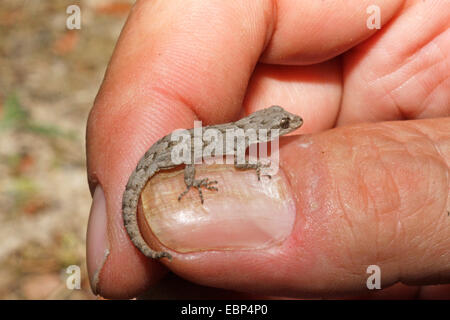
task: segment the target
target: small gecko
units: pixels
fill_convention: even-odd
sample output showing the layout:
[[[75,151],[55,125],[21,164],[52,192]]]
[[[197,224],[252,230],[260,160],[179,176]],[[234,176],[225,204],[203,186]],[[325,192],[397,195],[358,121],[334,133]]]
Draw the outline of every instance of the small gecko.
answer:
[[[122,208],[123,218],[125,227],[134,245],[146,256],[154,259],[167,258],[171,259],[171,255],[166,252],[152,250],[147,244],[140,233],[137,221],[137,210],[138,202],[141,192],[149,179],[161,170],[168,170],[176,167],[180,164],[175,164],[172,160],[172,148],[180,142],[171,140],[171,134],[165,136],[152,145],[137,164],[136,168],[130,176],[123,195]],[[220,131],[225,140],[226,130],[231,129],[256,130],[265,129],[270,133],[272,129],[279,134],[271,136],[268,134],[266,140],[259,137],[255,143],[262,143],[271,141],[278,136],[281,136],[291,132],[300,127],[303,123],[302,118],[286,111],[282,108],[278,106],[271,106],[271,107],[257,111],[250,115],[235,122],[208,126],[203,127],[204,130],[211,129],[215,129]],[[197,188],[202,204],[204,200],[201,188],[218,191],[218,188],[212,185],[218,182],[206,179],[195,180],[195,167],[192,160],[192,164],[185,164],[184,177],[186,188],[177,199],[179,200],[192,188]],[[235,167],[239,169],[255,169],[258,176],[258,181],[260,178],[260,170],[263,165],[259,161],[255,164],[250,163],[238,164],[236,161],[236,145],[233,150],[223,150],[223,156],[229,155],[235,157]],[[187,130],[193,139],[194,136],[194,129]],[[245,150],[249,145],[249,139],[245,139]],[[202,148],[206,147],[209,142],[202,141]],[[192,155],[195,144],[191,143]]]

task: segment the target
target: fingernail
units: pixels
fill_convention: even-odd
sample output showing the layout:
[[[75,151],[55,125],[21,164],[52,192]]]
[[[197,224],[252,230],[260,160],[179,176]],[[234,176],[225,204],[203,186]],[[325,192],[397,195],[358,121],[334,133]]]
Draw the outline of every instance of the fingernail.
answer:
[[[107,234],[107,227],[106,204],[104,193],[100,185],[98,185],[95,190],[91,207],[87,232],[87,266],[91,288],[94,294],[98,294],[98,288],[99,276],[109,254],[109,244]]]
[[[204,203],[202,204],[197,190],[193,188],[178,202],[178,196],[185,188],[183,171],[169,172],[161,172],[150,180],[141,196],[144,216],[146,222],[159,241],[167,247],[181,253],[214,250],[236,250],[266,248],[280,243],[290,235],[294,222],[296,214],[295,202],[286,179],[281,170],[270,179],[262,176],[259,182],[255,170],[237,170],[231,165],[201,165],[196,167],[196,179],[208,178],[210,181],[217,180],[217,191],[203,189]]]

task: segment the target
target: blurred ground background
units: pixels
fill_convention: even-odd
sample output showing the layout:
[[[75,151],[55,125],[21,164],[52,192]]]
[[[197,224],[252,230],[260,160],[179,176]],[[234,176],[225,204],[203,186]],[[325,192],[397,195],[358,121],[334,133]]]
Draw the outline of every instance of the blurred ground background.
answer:
[[[0,299],[95,299],[90,290],[86,271],[85,250],[85,237],[91,198],[87,184],[85,165],[85,127],[89,111],[101,82],[114,46],[132,4],[133,0],[85,0],[79,1],[57,0],[1,0],[0,5]],[[66,7],[75,3],[81,7],[81,30],[66,30]],[[81,266],[82,276],[81,290],[70,290],[66,288],[66,268],[70,265]]]

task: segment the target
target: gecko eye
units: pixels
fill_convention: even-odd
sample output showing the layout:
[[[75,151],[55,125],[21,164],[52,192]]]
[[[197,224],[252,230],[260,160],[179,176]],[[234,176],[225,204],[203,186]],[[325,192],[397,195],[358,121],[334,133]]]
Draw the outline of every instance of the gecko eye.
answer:
[[[280,123],[280,127],[284,129],[287,129],[289,127],[290,123],[290,119],[286,117],[284,118],[282,118]]]

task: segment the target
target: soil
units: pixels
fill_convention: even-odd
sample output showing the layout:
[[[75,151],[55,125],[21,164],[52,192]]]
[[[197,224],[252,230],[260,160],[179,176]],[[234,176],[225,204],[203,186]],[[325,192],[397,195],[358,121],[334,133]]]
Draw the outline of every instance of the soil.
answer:
[[[0,299],[96,299],[90,289],[86,271],[85,245],[87,224],[91,200],[86,177],[85,138],[86,121],[119,34],[134,1],[103,0],[99,1],[46,1],[2,0],[0,6]],[[67,30],[66,21],[70,14],[66,14],[67,7],[75,3],[80,7],[81,19],[81,29]],[[81,290],[67,289],[67,266],[75,265],[81,267]]]

